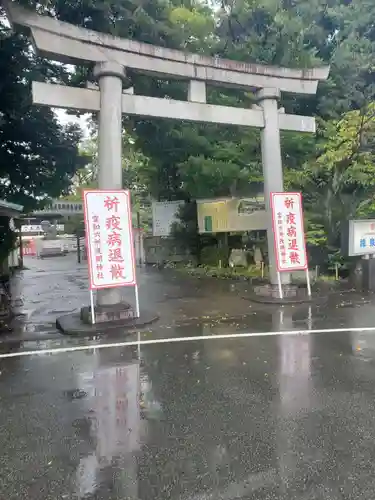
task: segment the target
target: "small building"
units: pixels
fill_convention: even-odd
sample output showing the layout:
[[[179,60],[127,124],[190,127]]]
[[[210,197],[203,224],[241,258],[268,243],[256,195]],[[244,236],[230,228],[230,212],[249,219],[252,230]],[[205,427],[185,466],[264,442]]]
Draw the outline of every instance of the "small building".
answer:
[[[54,226],[58,234],[64,234],[68,230],[69,232],[69,221],[74,221],[78,218],[83,218],[83,203],[78,201],[72,201],[61,199],[52,200],[51,204],[42,209],[38,209],[23,216],[21,227],[22,238],[26,241],[32,239],[42,237],[44,236],[45,232],[42,226],[44,222],[48,222]]]

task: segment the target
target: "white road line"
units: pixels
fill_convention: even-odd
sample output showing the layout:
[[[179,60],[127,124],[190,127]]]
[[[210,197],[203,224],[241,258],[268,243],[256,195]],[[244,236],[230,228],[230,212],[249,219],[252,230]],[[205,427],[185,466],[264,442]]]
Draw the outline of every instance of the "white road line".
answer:
[[[23,351],[0,354],[0,359],[35,355],[42,354],[55,354],[82,351],[94,349],[101,349],[130,346],[151,345],[158,344],[195,341],[208,340],[213,340],[237,338],[262,337],[267,337],[283,335],[304,335],[330,333],[359,332],[375,332],[375,327],[359,327],[357,328],[342,328],[301,330],[279,331],[236,333],[229,334],[207,335],[184,337],[177,337],[157,339],[126,341],[113,343],[99,344],[90,344],[68,347]]]

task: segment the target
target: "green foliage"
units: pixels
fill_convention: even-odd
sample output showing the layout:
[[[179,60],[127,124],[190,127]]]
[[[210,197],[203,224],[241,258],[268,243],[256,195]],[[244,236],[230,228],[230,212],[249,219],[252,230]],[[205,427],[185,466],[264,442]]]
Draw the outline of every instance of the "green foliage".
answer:
[[[208,246],[202,249],[201,256],[201,263],[202,265],[218,267],[227,267],[228,265],[229,255],[230,251],[228,247]]]
[[[307,233],[309,242],[316,245],[327,245],[337,249],[340,242],[340,226],[341,222],[350,218],[367,216],[372,212],[375,193],[375,158],[374,153],[375,107],[374,103],[370,103],[360,110],[346,112],[341,119],[321,123],[316,149],[317,153],[316,157],[306,162],[301,172],[296,173],[294,177],[294,185],[302,189],[305,194],[305,206],[307,210]]]
[[[224,268],[220,268],[216,265],[214,266],[205,266],[194,267],[190,266],[181,268],[182,267],[177,267],[177,269],[184,272],[194,276],[205,277],[210,277],[222,279],[237,280],[256,280],[258,283],[262,278],[267,279],[267,267],[263,272],[263,277],[261,269],[254,266],[246,268],[232,268],[228,267]]]
[[[32,105],[31,81],[55,77],[61,70],[50,64],[45,64],[33,56],[29,48],[29,43],[22,35],[14,34],[0,21],[0,159],[0,198],[23,205],[26,211],[36,207],[38,200],[58,196],[62,193],[67,193],[73,176],[80,165],[77,148],[82,135],[80,130],[76,125],[61,126],[50,109]]]
[[[48,201],[48,199],[68,193],[72,179],[77,169],[85,165],[85,159],[78,155],[78,144],[81,139],[81,130],[75,125],[70,124],[66,126],[59,124],[52,110],[32,105],[31,80],[64,80],[66,76],[63,67],[39,60],[30,49],[30,42],[23,34],[13,34],[4,22],[3,12],[0,7],[0,62],[0,198],[24,206],[25,213]],[[9,221],[0,217],[0,261],[4,260],[14,246],[16,238],[9,226]]]
[[[197,206],[195,202],[191,202],[181,206],[178,213],[179,223],[175,223],[172,227],[172,235],[178,242],[182,248],[188,248],[193,256],[197,258],[198,262],[200,262],[201,250],[201,241],[198,233],[197,220]]]
[[[80,162],[83,166],[77,169],[73,177],[69,195],[65,199],[73,201],[82,201],[82,193],[84,189],[94,189],[98,187],[98,176],[97,153],[97,134],[93,133],[89,139],[86,139],[79,144],[78,155],[79,153]]]
[[[69,235],[73,234],[84,234],[84,223],[83,214],[76,215],[72,216],[71,216],[67,219],[63,219],[61,224],[64,224],[64,232]]]
[[[282,143],[285,183],[287,189],[303,190],[308,242],[333,254],[339,245],[341,220],[356,216],[363,217],[375,215],[374,182],[374,124],[375,80],[374,65],[375,41],[375,3],[371,0],[249,0],[210,2],[195,0],[120,0],[77,1],[48,0],[37,4],[40,10],[77,25],[145,42],[243,61],[302,68],[331,64],[329,81],[319,84],[317,96],[282,96],[282,104],[287,112],[317,116],[318,132],[316,137],[293,133],[282,133]],[[249,195],[262,189],[262,179],[259,132],[252,129],[146,119],[124,119],[124,185],[133,189],[138,209],[147,206],[149,195],[159,200],[192,199],[203,197]],[[136,93],[185,100],[187,92],[186,83],[142,76],[128,72]],[[208,87],[208,102],[230,106],[250,107],[254,100],[254,94]],[[199,255],[205,243],[198,235],[191,205],[182,215],[178,236]],[[89,75],[89,67],[79,67],[69,80],[82,85]],[[36,5],[33,1],[25,0],[27,4]],[[49,72],[57,70],[51,65]]]
[[[323,226],[313,222],[305,215],[305,235],[307,244],[318,247],[322,246],[326,246],[327,242],[327,235],[325,230]]]

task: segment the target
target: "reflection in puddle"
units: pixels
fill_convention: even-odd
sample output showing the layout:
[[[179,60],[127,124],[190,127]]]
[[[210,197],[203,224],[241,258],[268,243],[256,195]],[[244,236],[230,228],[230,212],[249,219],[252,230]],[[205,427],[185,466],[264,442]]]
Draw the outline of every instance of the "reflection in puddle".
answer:
[[[278,338],[279,352],[279,390],[281,410],[283,413],[297,412],[302,409],[308,409],[310,405],[311,358],[311,340],[310,336],[294,336],[282,335]]]
[[[280,335],[278,338],[278,350],[279,366],[278,375],[279,393],[281,412],[285,414],[295,413],[301,410],[310,408],[311,374],[311,339],[310,335]],[[281,309],[273,313],[273,323],[278,331],[293,330],[293,317],[291,311]],[[312,314],[311,305],[308,308],[306,321],[309,329],[312,327]]]
[[[97,458],[95,454],[88,456],[81,459],[77,469],[77,481],[78,489],[77,494],[79,499],[84,498],[88,495],[93,494],[96,489],[96,481],[97,471],[99,468],[99,464]]]
[[[94,416],[92,420],[92,432],[96,435],[97,445],[97,455],[103,465],[110,465],[113,457],[126,452],[130,453],[137,450],[139,446],[139,364],[135,363],[119,367],[101,368],[95,373],[93,380],[94,386]]]
[[[312,348],[310,335],[282,335],[278,336],[279,366],[277,374],[279,389],[279,399],[278,403],[280,416],[277,426],[277,438],[276,436],[279,471],[281,481],[280,488],[283,494],[287,494],[290,475],[296,471],[299,458],[294,451],[299,427],[298,423],[299,419],[306,411],[310,411],[313,405],[312,396],[311,363],[311,354]],[[310,330],[312,322],[310,308],[307,320]]]
[[[83,373],[79,385],[87,395],[85,401],[90,417],[90,433],[96,442],[95,451],[90,455],[81,459],[77,471],[77,492],[78,498],[84,498],[96,492],[99,487],[106,480],[99,475],[105,474],[105,469],[110,466],[116,461],[116,465],[127,475],[119,475],[118,479],[121,484],[115,485],[123,497],[131,499],[138,497],[137,469],[134,454],[140,447],[140,408],[139,404],[140,392],[140,371],[138,361],[118,366],[111,367],[99,366],[95,371]]]

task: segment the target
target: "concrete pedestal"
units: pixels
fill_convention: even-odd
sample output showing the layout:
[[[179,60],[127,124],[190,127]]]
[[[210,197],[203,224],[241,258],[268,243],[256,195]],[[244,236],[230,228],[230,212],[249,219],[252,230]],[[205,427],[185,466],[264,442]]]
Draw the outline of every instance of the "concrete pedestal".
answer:
[[[106,323],[98,323],[94,325],[83,322],[81,319],[80,313],[75,313],[62,316],[56,319],[56,328],[62,333],[66,335],[85,337],[89,338],[95,336],[104,334],[113,335],[118,335],[122,337],[127,333],[129,334],[143,327],[153,323],[159,319],[158,315],[149,311],[143,312],[140,318],[136,318],[119,321],[110,321]]]
[[[307,294],[307,288],[294,285],[282,285],[283,298],[280,298],[279,288],[278,285],[268,284],[262,284],[254,287],[252,294],[243,298],[256,302],[268,304],[294,304],[310,302],[314,299]]]
[[[134,309],[127,303],[122,303],[118,304],[105,306],[99,305],[94,308],[95,320],[95,324],[105,324],[109,322],[127,321],[136,319],[136,313]],[[87,324],[92,324],[92,320],[91,307],[82,307],[80,317],[83,322]]]
[[[128,303],[115,306],[99,306],[95,312],[96,323],[92,325],[90,307],[83,307],[80,312],[68,314],[60,317],[56,320],[56,328],[61,332],[67,335],[89,337],[103,334],[124,336],[127,332],[129,333],[140,328],[153,323],[159,319],[158,315],[151,311],[142,311],[140,317],[136,318],[132,307]]]

